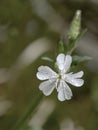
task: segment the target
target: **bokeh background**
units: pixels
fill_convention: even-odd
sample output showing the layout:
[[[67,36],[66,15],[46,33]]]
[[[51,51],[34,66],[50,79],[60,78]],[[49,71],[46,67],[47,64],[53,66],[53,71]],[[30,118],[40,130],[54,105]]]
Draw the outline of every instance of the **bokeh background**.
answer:
[[[98,0],[0,0],[0,130],[98,130]],[[75,71],[83,70],[85,73],[84,77],[85,83],[83,87],[79,88],[72,87],[73,94],[73,98],[69,101],[61,102],[57,100],[57,93],[53,91],[52,96],[46,97],[40,92],[38,88],[40,81],[36,78],[36,74],[38,66],[43,65],[48,65],[52,67],[52,63],[41,60],[41,56],[51,56],[55,55],[56,44],[60,38],[63,38],[66,45],[67,38],[67,34],[70,24],[75,13],[77,9],[82,9],[82,28],[86,28],[89,30],[85,35],[80,41],[78,48],[73,52],[80,55],[86,55],[92,57],[92,60],[78,65]]]

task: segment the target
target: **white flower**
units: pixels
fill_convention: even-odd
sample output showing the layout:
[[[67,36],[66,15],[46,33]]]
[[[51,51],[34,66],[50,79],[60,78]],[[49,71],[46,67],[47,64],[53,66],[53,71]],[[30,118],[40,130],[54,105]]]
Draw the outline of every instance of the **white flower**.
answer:
[[[84,83],[84,80],[80,78],[83,76],[83,71],[81,71],[77,73],[73,74],[73,72],[67,73],[71,65],[72,61],[72,57],[70,55],[66,55],[62,54],[62,53],[58,55],[56,59],[56,64],[58,68],[58,73],[54,72],[50,67],[46,66],[41,66],[38,68],[37,77],[38,79],[43,80],[47,80],[43,82],[39,85],[39,88],[44,94],[45,95],[47,96],[51,94],[54,89],[56,88],[58,93],[58,99],[61,101],[67,100],[71,99],[72,95],[72,92],[70,88],[67,84],[68,83],[77,87],[81,87]]]

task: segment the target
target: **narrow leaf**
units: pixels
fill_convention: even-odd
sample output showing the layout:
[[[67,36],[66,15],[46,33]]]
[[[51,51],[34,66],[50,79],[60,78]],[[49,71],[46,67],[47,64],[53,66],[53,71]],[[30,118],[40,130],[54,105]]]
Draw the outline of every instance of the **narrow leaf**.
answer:
[[[53,62],[53,59],[47,56],[43,56],[41,59],[46,61]]]
[[[87,61],[93,59],[91,57],[87,56],[78,56],[76,55],[72,57],[73,60],[72,65],[76,65],[81,62]]]

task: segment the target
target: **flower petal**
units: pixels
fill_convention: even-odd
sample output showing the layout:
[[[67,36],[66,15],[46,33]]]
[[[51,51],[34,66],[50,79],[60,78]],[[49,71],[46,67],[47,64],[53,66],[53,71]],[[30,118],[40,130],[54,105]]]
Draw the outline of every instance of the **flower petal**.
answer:
[[[39,87],[39,88],[44,94],[45,95],[47,96],[50,95],[56,86],[55,82],[57,81],[55,80],[49,80],[42,82]]]
[[[83,72],[81,71],[75,74],[72,74],[68,75],[70,74],[66,75],[65,81],[69,83],[74,86],[79,87],[80,87],[84,84],[84,80],[82,79],[78,79],[83,76]]]
[[[58,99],[61,101],[67,100],[71,99],[72,95],[72,92],[68,85],[62,80],[61,80],[58,87],[57,92],[58,90]]]
[[[84,72],[83,71],[79,71],[81,72],[78,72],[74,74],[70,75],[74,78],[81,78],[83,76]]]
[[[50,67],[46,66],[40,66],[38,69],[39,72],[37,72],[37,78],[41,80],[44,80],[52,78],[56,78],[57,77],[57,73],[53,71]]]
[[[65,55],[61,53],[61,55],[60,53],[57,57],[57,63],[59,70],[64,71],[64,73],[69,69],[72,62],[72,57],[70,55],[66,55],[65,57]]]

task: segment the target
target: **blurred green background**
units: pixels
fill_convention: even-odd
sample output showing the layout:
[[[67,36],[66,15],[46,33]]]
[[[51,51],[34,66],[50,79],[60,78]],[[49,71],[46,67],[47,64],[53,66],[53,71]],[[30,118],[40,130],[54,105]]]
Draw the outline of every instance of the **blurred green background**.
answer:
[[[0,0],[0,130],[98,130],[98,1],[96,0]],[[48,62],[41,60],[41,55],[47,55],[51,56],[55,55],[56,45],[59,39],[63,37],[66,45],[67,37],[67,33],[72,19],[77,9],[82,9],[82,27],[88,29],[88,31],[84,37],[82,38],[78,47],[75,52],[80,55],[84,55],[91,56],[93,60],[78,65],[76,71],[83,70],[85,73],[84,78],[85,82],[84,86],[80,88],[76,88],[72,87],[73,95],[74,95],[72,99],[68,101],[62,102],[57,101],[57,93],[53,91],[52,96],[46,97],[40,92],[38,88],[40,81],[36,78],[36,74],[38,66],[42,65],[46,65],[53,66]]]

